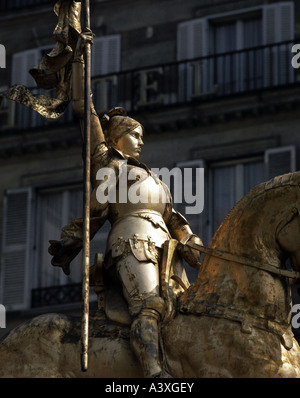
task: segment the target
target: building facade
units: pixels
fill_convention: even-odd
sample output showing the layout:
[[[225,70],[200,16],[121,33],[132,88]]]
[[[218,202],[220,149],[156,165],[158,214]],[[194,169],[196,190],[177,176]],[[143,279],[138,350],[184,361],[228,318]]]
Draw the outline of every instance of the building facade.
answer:
[[[296,53],[292,49],[300,40],[300,6],[298,1],[228,0],[91,0],[91,26],[95,36],[92,52],[92,88],[96,110],[100,115],[114,106],[122,106],[145,127],[145,145],[140,159],[151,168],[173,170],[175,178],[170,180],[176,208],[186,215],[193,229],[207,246],[221,222],[237,201],[256,185],[275,176],[299,169],[300,140],[298,136],[300,96],[299,73]],[[50,122],[25,107],[9,101],[3,101],[0,109],[1,237],[0,302],[7,310],[7,329],[36,314],[48,312],[76,312],[80,308],[81,256],[76,259],[68,277],[50,264],[51,258],[47,251],[50,239],[59,239],[60,230],[69,220],[82,216],[82,139],[78,121],[74,117],[70,106],[58,122]],[[52,9],[53,1],[38,0],[1,1],[0,10],[0,42],[5,48],[5,66],[0,69],[0,89],[23,83],[36,94],[40,92],[28,70],[39,63],[40,57],[54,47],[52,33],[58,19]],[[91,256],[104,251],[109,226],[105,225],[92,241]],[[188,192],[178,179],[187,172]],[[195,272],[188,270],[191,281],[195,279]],[[293,289],[296,303],[298,297],[296,284]],[[204,177],[197,174],[200,168],[204,168]]]

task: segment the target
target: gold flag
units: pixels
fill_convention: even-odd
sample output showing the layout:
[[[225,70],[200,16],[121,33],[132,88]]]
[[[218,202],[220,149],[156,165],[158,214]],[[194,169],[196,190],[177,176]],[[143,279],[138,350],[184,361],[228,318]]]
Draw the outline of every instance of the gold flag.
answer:
[[[24,105],[36,111],[46,118],[55,119],[61,116],[64,112],[72,97],[72,88],[71,84],[72,64],[73,58],[78,37],[81,32],[80,16],[81,12],[81,1],[69,0],[58,0],[54,6],[54,12],[58,17],[58,21],[53,33],[53,37],[56,43],[50,53],[44,55],[41,60],[39,65],[28,71],[32,75],[36,82],[38,88],[47,89],[55,89],[55,97],[39,94],[33,94],[28,88],[23,85],[15,85],[7,90],[0,93],[0,102],[5,97]]]

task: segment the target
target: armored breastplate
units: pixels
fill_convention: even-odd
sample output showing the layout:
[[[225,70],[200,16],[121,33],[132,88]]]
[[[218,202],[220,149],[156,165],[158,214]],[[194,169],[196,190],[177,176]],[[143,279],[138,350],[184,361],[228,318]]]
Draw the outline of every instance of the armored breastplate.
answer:
[[[169,233],[163,218],[167,205],[170,201],[170,196],[167,187],[157,178],[150,172],[142,168],[136,166],[126,165],[126,167],[120,169],[117,191],[117,203],[110,203],[110,216],[112,223],[112,227],[108,239],[107,249],[110,250],[113,245],[119,240],[128,241],[133,239],[141,241],[151,242],[157,247],[162,247],[163,243],[170,237]]]
[[[116,194],[116,203],[110,203],[110,215],[112,222],[114,222],[127,214],[141,210],[149,210],[154,211],[163,215],[165,211],[167,203],[170,203],[170,195],[166,186],[155,176],[150,172],[140,167],[124,164],[124,167],[120,167],[120,171],[119,176]]]

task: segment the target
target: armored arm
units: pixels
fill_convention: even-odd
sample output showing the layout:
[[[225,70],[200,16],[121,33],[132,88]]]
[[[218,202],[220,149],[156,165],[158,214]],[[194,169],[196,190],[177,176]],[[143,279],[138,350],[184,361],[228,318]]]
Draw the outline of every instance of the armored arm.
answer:
[[[94,34],[89,30],[85,31],[79,36],[72,65],[72,82],[73,98],[72,107],[75,114],[80,120],[82,133],[83,131],[84,105],[84,97],[85,75],[85,66],[83,56],[84,49],[86,41],[92,43]],[[105,138],[102,129],[98,116],[96,112],[91,97],[91,153],[93,154],[95,149],[100,142],[104,142]]]
[[[48,249],[49,255],[50,253],[53,257],[50,263],[54,266],[60,266],[63,270],[66,275],[70,275],[70,264],[73,260],[79,253],[83,246],[83,219],[74,219],[67,225],[63,228],[61,233],[60,240],[49,240],[50,245]],[[101,227],[104,223],[107,217],[91,217],[90,222],[90,226],[91,234],[90,238],[92,239],[96,233]]]
[[[70,264],[75,257],[79,254],[83,246],[83,218],[73,220],[68,224],[62,228],[60,240],[49,240],[50,245],[48,251],[53,257],[51,263],[54,266],[61,266],[65,274],[69,275],[70,271]],[[92,239],[108,218],[109,207],[107,203],[101,205],[97,202],[95,190],[93,193],[91,199],[90,233],[90,239]]]
[[[93,189],[90,206],[91,210],[90,219],[90,239],[92,239],[97,231],[98,231],[107,219],[108,215],[108,203],[100,204],[96,198],[96,188],[100,185],[102,181],[96,181],[96,172],[105,164],[107,155],[107,147],[101,145],[105,140],[99,118],[95,110],[91,98],[91,177]],[[78,254],[81,250],[83,245],[83,219],[75,219],[62,229],[60,240],[51,240],[48,251],[53,257],[51,263],[55,266],[61,266],[66,275],[70,273],[69,267],[71,262]],[[72,73],[73,111],[80,120],[82,133],[83,132],[84,104],[85,68],[83,56],[84,49],[86,42],[92,43],[94,34],[89,30],[86,30],[79,36],[72,65]]]
[[[199,261],[201,254],[200,252],[192,249],[185,244],[188,242],[193,242],[198,244],[203,245],[202,241],[198,236],[193,233],[187,220],[178,212],[173,209],[170,219],[167,225],[172,238],[177,239],[180,243],[178,247],[179,252],[189,265],[195,268],[199,268]]]

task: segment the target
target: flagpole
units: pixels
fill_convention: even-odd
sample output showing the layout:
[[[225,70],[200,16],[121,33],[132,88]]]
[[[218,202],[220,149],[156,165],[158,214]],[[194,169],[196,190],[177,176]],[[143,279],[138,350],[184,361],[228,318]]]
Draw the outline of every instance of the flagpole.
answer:
[[[88,365],[88,347],[89,325],[89,279],[90,257],[90,103],[91,81],[91,45],[87,42],[85,49],[85,77],[84,100],[84,170],[84,196],[83,200],[84,206],[83,213],[84,211],[83,246],[82,284],[82,318],[81,341],[81,367],[82,371],[87,371]],[[83,3],[84,7],[84,28],[90,28],[90,4],[89,0],[85,0]]]

